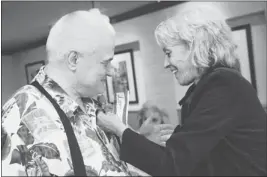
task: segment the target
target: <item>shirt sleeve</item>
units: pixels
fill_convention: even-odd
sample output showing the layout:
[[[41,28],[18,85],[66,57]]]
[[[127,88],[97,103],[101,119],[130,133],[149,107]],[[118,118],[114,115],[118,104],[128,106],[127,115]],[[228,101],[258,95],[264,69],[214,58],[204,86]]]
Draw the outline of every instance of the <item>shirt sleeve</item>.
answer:
[[[165,149],[153,143],[129,129],[126,130],[123,134],[121,150],[121,159],[129,163],[130,163],[153,176],[166,175],[190,175],[198,163],[209,154],[209,153],[221,139],[233,130],[238,120],[236,119],[238,112],[241,108],[238,103],[238,99],[240,99],[240,95],[236,90],[238,89],[233,89],[233,84],[229,82],[224,78],[220,76],[216,76],[211,78],[209,82],[202,91],[199,101],[195,109],[186,120],[182,127],[177,127],[176,130],[167,142]]]
[[[3,106],[2,111],[2,119],[1,123],[2,133],[1,137],[2,139],[1,153],[2,157],[2,174],[5,176],[24,176],[26,175],[24,166],[23,165],[21,161],[20,150],[16,147],[25,145],[24,141],[21,139],[17,133],[19,129],[21,123],[21,119],[19,107],[15,98],[13,97]]]
[[[31,115],[38,109],[36,104],[37,98],[34,97],[32,93],[23,88],[16,92],[13,97],[8,100],[4,105],[2,109],[2,118],[1,122],[2,134],[2,162],[3,166],[2,171],[5,176],[23,176],[27,175],[26,170],[28,163],[32,161],[32,155],[30,147],[34,144],[34,137],[30,131],[28,127],[23,120],[26,117],[31,114]]]

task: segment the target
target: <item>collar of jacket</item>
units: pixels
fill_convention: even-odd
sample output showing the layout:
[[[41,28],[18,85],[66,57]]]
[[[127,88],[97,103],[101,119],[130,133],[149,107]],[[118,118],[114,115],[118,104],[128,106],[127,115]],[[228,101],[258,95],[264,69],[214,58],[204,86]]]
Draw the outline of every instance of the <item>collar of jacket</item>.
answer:
[[[193,83],[188,89],[184,97],[178,102],[180,106],[184,105],[186,103],[190,102],[192,97],[192,95],[197,85],[205,78],[211,73],[215,70],[219,68],[230,68],[228,67],[227,67],[221,64],[218,64],[218,65],[211,67],[208,69],[206,71],[202,76],[198,83],[198,84]]]

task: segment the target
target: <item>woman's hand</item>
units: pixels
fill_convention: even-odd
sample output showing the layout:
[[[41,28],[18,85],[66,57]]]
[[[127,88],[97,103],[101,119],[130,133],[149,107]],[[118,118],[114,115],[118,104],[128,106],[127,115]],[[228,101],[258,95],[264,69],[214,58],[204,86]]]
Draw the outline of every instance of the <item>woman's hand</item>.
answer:
[[[156,125],[152,124],[150,118],[148,118],[142,125],[139,130],[139,133],[144,136],[151,141],[162,146],[164,146],[166,145],[166,141],[169,139],[173,132],[175,128],[175,126],[170,124],[162,124]]]
[[[121,137],[124,131],[127,127],[127,126],[123,124],[123,123],[116,114],[108,112],[105,115],[103,112],[99,112],[97,116],[97,122],[98,126],[99,126],[108,132],[111,132],[115,134],[120,137]]]

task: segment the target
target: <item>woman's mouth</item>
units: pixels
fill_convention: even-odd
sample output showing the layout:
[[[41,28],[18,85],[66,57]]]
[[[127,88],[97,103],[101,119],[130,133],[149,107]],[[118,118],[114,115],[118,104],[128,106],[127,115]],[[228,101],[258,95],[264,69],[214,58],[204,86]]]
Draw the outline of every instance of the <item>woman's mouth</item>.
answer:
[[[176,68],[175,70],[171,70],[172,73],[175,74],[176,74],[178,70]]]
[[[177,73],[178,69],[177,68],[172,66],[172,67],[169,68],[172,73],[175,74]]]

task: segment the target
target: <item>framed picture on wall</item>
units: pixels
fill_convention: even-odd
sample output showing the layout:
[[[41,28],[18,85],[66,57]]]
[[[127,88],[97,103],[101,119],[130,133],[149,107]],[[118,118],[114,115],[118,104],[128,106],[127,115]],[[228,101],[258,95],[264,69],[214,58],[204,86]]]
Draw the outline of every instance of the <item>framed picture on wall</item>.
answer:
[[[113,66],[117,68],[119,67],[119,65],[124,67],[126,71],[125,76],[125,83],[126,81],[129,89],[129,104],[138,104],[139,100],[138,99],[138,94],[136,80],[134,62],[133,49],[128,49],[119,52],[115,52],[115,54],[111,63],[112,63]],[[108,102],[110,103],[114,103],[114,94],[112,77],[107,77],[106,84],[107,89],[106,87],[107,94],[106,92]]]
[[[237,45],[237,53],[240,60],[240,67],[241,73],[253,86],[257,91],[256,83],[255,70],[254,66],[253,47],[252,41],[251,26],[248,24],[244,25],[235,27],[232,28],[232,32],[233,38],[235,42]]]
[[[41,67],[44,65],[45,65],[45,61],[43,60],[39,61],[38,61],[26,64],[25,66],[25,70],[26,74],[27,84],[29,84],[36,75]]]

